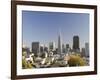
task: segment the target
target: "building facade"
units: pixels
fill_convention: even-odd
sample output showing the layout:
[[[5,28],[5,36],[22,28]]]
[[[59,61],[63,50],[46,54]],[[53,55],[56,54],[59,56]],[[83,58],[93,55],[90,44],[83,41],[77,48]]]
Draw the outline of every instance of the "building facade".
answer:
[[[85,53],[86,57],[89,57],[89,43],[85,43]]]
[[[74,36],[73,39],[73,49],[75,52],[79,52],[80,51],[79,44],[79,37],[78,36]]]
[[[32,53],[36,54],[35,55],[39,54],[40,50],[40,47],[39,42],[32,42]]]
[[[50,42],[49,45],[49,51],[54,51],[55,49],[55,43],[54,42]]]

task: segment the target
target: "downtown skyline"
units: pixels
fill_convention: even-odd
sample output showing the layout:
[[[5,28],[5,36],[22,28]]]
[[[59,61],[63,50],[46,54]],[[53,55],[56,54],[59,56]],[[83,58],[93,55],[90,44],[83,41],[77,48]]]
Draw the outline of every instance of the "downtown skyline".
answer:
[[[62,44],[69,44],[72,49],[73,41],[73,37],[74,35],[78,35],[80,38],[80,47],[84,47],[84,44],[87,42],[89,42],[89,14],[83,13],[85,14],[81,13],[69,13],[53,12],[47,12],[31,11],[23,11],[22,14],[22,18],[23,34],[23,44],[25,44],[29,47],[31,47],[31,43],[34,42],[41,42],[39,43],[44,44],[46,45],[50,43],[48,42],[54,42],[56,43],[56,47],[57,47],[59,32],[61,35]]]

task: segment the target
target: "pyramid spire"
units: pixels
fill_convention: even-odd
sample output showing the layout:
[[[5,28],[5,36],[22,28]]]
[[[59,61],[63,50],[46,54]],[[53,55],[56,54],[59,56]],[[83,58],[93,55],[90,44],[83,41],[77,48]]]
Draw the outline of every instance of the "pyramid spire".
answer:
[[[58,54],[61,54],[62,53],[62,49],[61,38],[61,33],[59,28],[59,30],[58,41]]]

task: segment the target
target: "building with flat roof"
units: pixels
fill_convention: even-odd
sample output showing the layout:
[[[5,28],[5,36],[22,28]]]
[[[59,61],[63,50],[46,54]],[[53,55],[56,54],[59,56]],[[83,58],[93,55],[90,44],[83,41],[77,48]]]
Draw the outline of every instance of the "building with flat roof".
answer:
[[[73,49],[75,52],[79,52],[80,51],[79,42],[79,36],[74,36],[73,39]]]
[[[89,43],[85,43],[85,53],[86,57],[89,57]]]
[[[36,54],[35,55],[39,54],[40,50],[40,47],[39,42],[32,42],[32,53]]]

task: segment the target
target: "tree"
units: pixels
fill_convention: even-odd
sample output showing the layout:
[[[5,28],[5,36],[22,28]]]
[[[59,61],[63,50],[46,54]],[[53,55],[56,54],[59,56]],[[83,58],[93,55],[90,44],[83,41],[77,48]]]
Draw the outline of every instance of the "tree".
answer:
[[[27,68],[27,63],[25,59],[22,59],[22,68],[25,69]]]
[[[85,66],[86,65],[86,61],[81,57],[78,55],[70,55],[70,58],[68,62],[69,66]]]
[[[29,62],[27,62],[27,68],[33,68],[32,64]]]
[[[33,68],[32,64],[24,59],[22,59],[22,68],[24,69]]]

